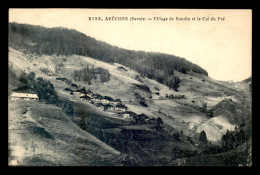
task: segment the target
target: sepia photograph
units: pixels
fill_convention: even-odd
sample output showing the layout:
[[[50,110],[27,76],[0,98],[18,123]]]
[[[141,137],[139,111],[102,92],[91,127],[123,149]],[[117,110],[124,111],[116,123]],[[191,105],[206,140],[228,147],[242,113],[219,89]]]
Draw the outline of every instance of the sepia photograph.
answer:
[[[252,166],[252,9],[109,9],[87,8],[9,8],[8,17],[8,165],[13,167],[62,166],[226,166]]]

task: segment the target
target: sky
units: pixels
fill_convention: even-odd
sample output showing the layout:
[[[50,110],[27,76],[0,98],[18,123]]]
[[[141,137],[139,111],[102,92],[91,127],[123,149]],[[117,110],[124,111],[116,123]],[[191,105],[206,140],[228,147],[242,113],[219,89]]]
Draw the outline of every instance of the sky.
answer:
[[[251,76],[252,52],[252,14],[251,10],[235,10],[179,9],[9,9],[9,22],[14,22],[45,26],[46,27],[66,27],[70,29],[75,29],[87,35],[116,46],[127,49],[166,53],[182,57],[191,62],[197,64],[209,72],[209,76],[217,80],[228,81],[241,81]],[[99,17],[103,19],[102,21],[96,20],[89,20],[90,17]],[[154,17],[159,17],[166,20],[154,20]],[[132,17],[140,19],[141,18],[146,20],[131,20]],[[109,17],[115,20],[107,20]]]

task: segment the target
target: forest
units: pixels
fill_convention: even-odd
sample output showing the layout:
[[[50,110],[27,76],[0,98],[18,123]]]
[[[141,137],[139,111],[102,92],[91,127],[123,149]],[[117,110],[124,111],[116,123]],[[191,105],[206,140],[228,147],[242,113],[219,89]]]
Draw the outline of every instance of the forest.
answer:
[[[54,54],[59,55],[70,55],[74,54],[91,57],[98,60],[111,63],[115,62],[124,65],[133,69],[142,75],[155,80],[177,91],[179,86],[180,80],[178,76],[174,75],[174,70],[185,74],[189,71],[191,71],[208,76],[208,72],[199,66],[190,62],[183,58],[172,55],[161,53],[139,51],[129,50],[110,45],[110,44],[103,42],[79,32],[73,29],[69,29],[60,27],[52,28],[47,28],[39,26],[25,24],[9,23],[9,46],[22,51],[40,54],[45,54],[50,55]]]

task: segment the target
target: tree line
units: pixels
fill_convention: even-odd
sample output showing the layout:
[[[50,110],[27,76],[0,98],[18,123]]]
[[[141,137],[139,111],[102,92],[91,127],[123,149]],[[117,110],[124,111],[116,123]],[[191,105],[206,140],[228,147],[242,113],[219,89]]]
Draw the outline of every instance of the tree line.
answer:
[[[180,81],[178,76],[174,75],[174,70],[185,74],[189,71],[208,75],[208,72],[199,66],[190,62],[183,58],[172,55],[161,53],[128,50],[111,45],[97,40],[75,30],[60,27],[54,28],[48,28],[25,24],[9,23],[9,46],[13,47],[16,49],[22,49],[39,54],[46,54],[67,55],[76,54],[91,57],[102,61],[111,63],[116,62],[131,68],[135,70],[142,75],[155,80],[177,90],[179,82]]]

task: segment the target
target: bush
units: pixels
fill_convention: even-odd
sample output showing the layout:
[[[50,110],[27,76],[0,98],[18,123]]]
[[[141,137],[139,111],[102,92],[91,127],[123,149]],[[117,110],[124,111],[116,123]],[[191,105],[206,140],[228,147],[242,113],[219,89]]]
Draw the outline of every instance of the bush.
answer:
[[[45,74],[50,76],[54,74],[48,69],[46,68],[40,68],[41,71]]]
[[[201,131],[199,138],[200,141],[204,143],[207,143],[207,138],[206,133],[203,129],[203,131]]]
[[[200,110],[202,112],[206,112],[207,108],[207,102],[203,102],[201,107]]]
[[[55,90],[53,84],[49,83],[51,82],[47,80],[45,80],[41,77],[39,77],[35,80],[37,81],[33,81],[33,86],[37,93],[39,98],[39,100],[45,101],[52,104],[57,104],[59,102],[59,98],[56,91]]]
[[[24,73],[23,71],[22,73],[19,77],[19,81],[23,83],[25,85],[27,85],[28,81],[26,75],[25,71]]]
[[[59,104],[62,109],[67,115],[72,116],[74,115],[74,111],[73,104],[72,102],[64,101],[60,101]]]
[[[180,134],[178,133],[174,133],[174,135],[173,136],[176,141],[180,141]]]

